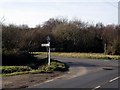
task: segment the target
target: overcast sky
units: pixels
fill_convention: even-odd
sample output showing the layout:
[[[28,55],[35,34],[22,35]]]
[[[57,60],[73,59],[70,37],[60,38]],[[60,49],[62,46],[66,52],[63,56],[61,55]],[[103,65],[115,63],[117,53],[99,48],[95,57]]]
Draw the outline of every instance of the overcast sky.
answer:
[[[33,27],[39,24],[41,24],[48,20],[50,18],[54,18],[61,17],[66,18],[69,20],[71,20],[75,18],[79,19],[83,21],[95,24],[99,22],[101,22],[106,25],[109,24],[118,24],[118,1],[120,0],[0,0],[0,20],[4,15],[5,20],[4,22],[5,24],[9,24],[10,23],[19,25],[22,24],[26,24],[31,27]]]

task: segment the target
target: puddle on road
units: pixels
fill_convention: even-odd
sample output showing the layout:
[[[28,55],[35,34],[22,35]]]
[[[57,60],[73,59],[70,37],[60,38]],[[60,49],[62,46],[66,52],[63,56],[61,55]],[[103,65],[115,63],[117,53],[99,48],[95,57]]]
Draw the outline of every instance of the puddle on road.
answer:
[[[114,70],[114,68],[112,67],[103,67],[104,70]]]

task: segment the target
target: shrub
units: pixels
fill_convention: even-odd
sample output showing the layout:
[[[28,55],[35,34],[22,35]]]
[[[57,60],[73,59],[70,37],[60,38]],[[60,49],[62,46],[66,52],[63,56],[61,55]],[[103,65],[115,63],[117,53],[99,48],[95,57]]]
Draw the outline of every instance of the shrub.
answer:
[[[114,40],[110,45],[109,44],[105,50],[105,54],[116,55],[120,55],[120,41]]]
[[[52,72],[54,71],[54,67],[50,66],[43,66],[42,68],[42,72],[47,72],[45,73]]]
[[[34,57],[30,54],[28,52],[16,50],[17,49],[11,50],[9,50],[3,49],[2,60],[2,65],[5,66],[10,65],[8,66],[12,66],[15,65],[13,66],[20,65],[25,65],[29,63],[34,62],[35,58],[36,57]]]
[[[52,61],[50,65],[44,66],[43,65],[42,69],[43,72],[47,72],[60,71],[64,71],[68,70],[68,69],[67,65],[61,62],[57,61]]]
[[[60,69],[60,71],[65,69],[65,64],[60,62],[51,62],[51,66],[55,67],[54,70],[59,71]]]

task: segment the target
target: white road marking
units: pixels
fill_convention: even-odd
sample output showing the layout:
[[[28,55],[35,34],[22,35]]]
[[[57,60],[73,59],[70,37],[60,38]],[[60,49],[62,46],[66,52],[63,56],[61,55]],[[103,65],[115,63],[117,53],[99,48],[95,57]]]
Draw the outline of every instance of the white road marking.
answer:
[[[109,60],[103,60],[106,61],[111,61]]]
[[[64,75],[60,76],[59,76],[49,80],[45,81],[41,83],[36,84],[31,87],[33,87],[46,83],[50,82],[63,77]]]
[[[93,89],[91,90],[95,90],[101,87],[102,86],[98,86]]]
[[[109,84],[110,83],[120,78],[120,76],[117,77],[111,80],[109,80]],[[93,89],[91,90],[95,90],[101,87],[102,86],[98,86]]]
[[[53,81],[55,79],[52,79],[50,80],[44,82],[47,83]]]
[[[87,69],[84,67],[78,67],[77,70],[71,70],[65,74],[61,76],[56,77],[52,79],[45,81],[41,83],[36,84],[31,87],[33,87],[46,83],[48,83],[55,80],[59,79],[63,79],[63,80],[67,79],[71,79],[76,77],[81,76],[87,73]],[[79,70],[79,71],[78,72],[78,70]]]
[[[110,82],[112,82],[120,78],[120,76],[118,77],[117,77],[109,81]]]

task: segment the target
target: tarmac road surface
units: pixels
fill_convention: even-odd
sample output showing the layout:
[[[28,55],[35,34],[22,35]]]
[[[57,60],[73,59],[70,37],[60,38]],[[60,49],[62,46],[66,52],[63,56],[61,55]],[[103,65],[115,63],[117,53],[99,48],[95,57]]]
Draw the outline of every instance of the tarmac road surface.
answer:
[[[45,81],[47,82],[42,83],[29,87],[30,88],[88,88],[92,90],[96,90],[100,88],[112,88],[117,90],[119,87],[118,83],[120,78],[120,76],[118,72],[118,68],[120,64],[119,60],[101,60],[87,59],[83,59],[69,58],[55,57],[51,57],[53,58],[60,61],[67,63],[70,67],[70,68],[69,72],[64,75],[60,77],[54,78],[56,79]]]

